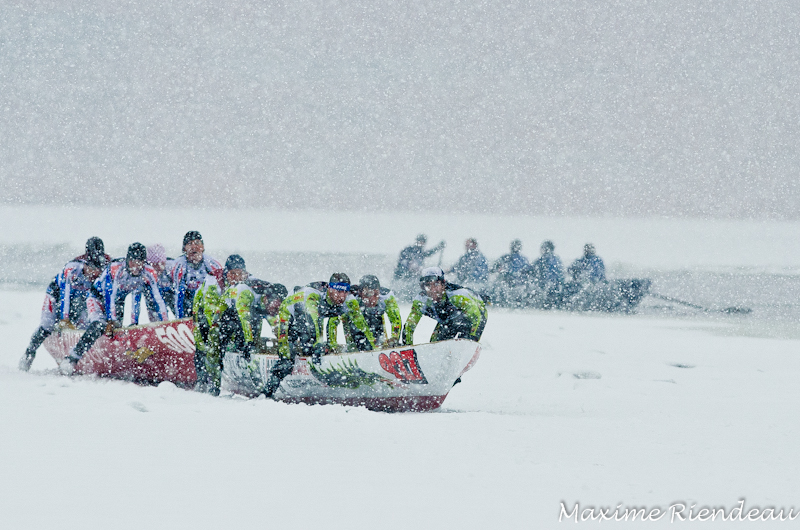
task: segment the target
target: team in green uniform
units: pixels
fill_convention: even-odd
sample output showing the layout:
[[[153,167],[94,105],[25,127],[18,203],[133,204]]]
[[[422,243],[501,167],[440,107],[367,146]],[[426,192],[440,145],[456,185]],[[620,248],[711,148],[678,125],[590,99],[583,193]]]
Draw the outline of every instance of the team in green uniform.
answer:
[[[193,303],[195,324],[194,332],[197,352],[202,361],[195,361],[201,367],[198,371],[198,387],[214,394],[219,394],[221,383],[222,362],[227,352],[241,352],[248,360],[252,352],[256,351],[263,318],[275,322],[279,306],[286,295],[286,288],[279,284],[272,284],[251,278],[246,269],[244,259],[237,255],[231,255],[226,262],[224,272],[225,285],[222,291],[213,276],[209,275],[200,289],[196,292]]]
[[[358,285],[350,287],[359,305],[359,312],[363,316],[368,328],[371,332],[374,341],[370,341],[363,332],[361,332],[348,315],[330,318],[328,325],[328,339],[332,347],[337,346],[337,326],[341,320],[344,329],[347,351],[367,351],[379,347],[392,347],[399,344],[402,326],[402,322],[397,299],[392,291],[386,288],[382,288],[377,277],[373,275],[363,276]],[[391,329],[391,334],[387,335],[384,315],[388,318]]]
[[[479,341],[487,320],[486,304],[481,297],[469,289],[446,282],[442,268],[433,267],[423,270],[420,282],[421,291],[414,299],[410,313],[403,328],[397,300],[391,290],[381,287],[378,278],[372,275],[364,276],[358,285],[351,285],[348,275],[341,273],[334,273],[328,282],[315,282],[296,289],[294,293],[288,296],[284,286],[250,279],[241,256],[233,255],[226,262],[223,289],[210,274],[194,297],[195,339],[199,358],[198,385],[215,394],[219,393],[223,358],[226,352],[240,352],[248,359],[257,346],[263,319],[267,319],[277,339],[278,360],[272,368],[264,393],[270,397],[292,371],[297,356],[310,357],[312,362],[318,362],[321,356],[339,351],[337,332],[340,323],[344,330],[346,351],[365,351],[414,344],[414,330],[423,315],[438,321],[430,342],[458,338]]]

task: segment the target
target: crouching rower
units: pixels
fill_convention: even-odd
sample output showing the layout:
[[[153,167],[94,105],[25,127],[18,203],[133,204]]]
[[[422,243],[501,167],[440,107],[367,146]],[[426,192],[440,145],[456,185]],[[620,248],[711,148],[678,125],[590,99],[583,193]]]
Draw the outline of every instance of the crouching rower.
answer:
[[[105,269],[92,286],[87,297],[87,306],[89,325],[81,338],[59,365],[61,372],[68,375],[73,373],[78,362],[97,340],[105,329],[107,333],[112,334],[114,329],[122,326],[125,300],[129,294],[141,291],[144,295],[148,310],[153,316],[155,321],[164,321],[168,319],[167,307],[160,294],[155,270],[145,263],[147,255],[145,246],[138,242],[130,245],[126,257],[113,260]]]
[[[463,338],[475,341],[479,341],[487,321],[487,312],[484,300],[470,289],[447,282],[442,269],[438,267],[428,267],[422,271],[420,281],[421,292],[415,297],[403,331],[404,345],[414,345],[414,332],[418,323],[423,315],[434,319],[438,322],[429,341],[434,342],[458,338]]]
[[[252,319],[253,333],[256,338],[260,337],[264,320],[266,320],[276,340],[279,333],[279,319],[278,315],[281,305],[288,295],[288,291],[284,285],[276,283],[274,284],[260,280],[251,279],[248,283],[255,293],[257,298],[257,302],[254,306],[252,314]]]
[[[226,261],[224,270],[225,288],[221,294],[215,277],[208,274],[203,286],[195,295],[193,316],[195,323],[196,361],[198,380],[196,390],[218,395],[220,391],[224,356],[228,351],[241,352],[247,361],[258,346],[262,319],[275,319],[287,289],[278,283],[274,285],[251,277],[247,271],[244,259],[238,255],[231,255]]]
[[[367,351],[372,350],[373,346],[382,347],[393,347],[399,345],[402,326],[402,321],[397,300],[393,292],[389,289],[381,286],[378,278],[372,274],[362,277],[357,286],[353,286],[352,290],[358,302],[360,311],[374,339],[374,343],[370,341],[364,333],[357,329],[351,319],[346,316],[329,318],[328,331],[329,343],[336,344],[337,326],[341,319],[347,342],[347,351]],[[384,315],[388,318],[391,328],[391,335],[387,335]]]
[[[87,241],[85,254],[68,263],[60,273],[52,280],[47,289],[39,326],[32,336],[28,347],[19,363],[19,370],[28,371],[35,358],[36,350],[53,331],[58,320],[79,329],[85,329],[89,324],[86,300],[92,284],[98,277],[107,263],[103,242],[100,238],[93,237]]]
[[[222,364],[226,352],[231,351],[241,352],[248,361],[255,347],[251,313],[258,297],[247,282],[249,277],[244,260],[241,256],[235,254],[228,257],[224,266],[225,289],[219,298],[213,302],[211,327],[216,328],[209,336],[205,358],[205,370],[207,374],[208,391],[214,395],[218,395],[220,391]],[[204,309],[207,313],[209,308]]]
[[[296,356],[312,356],[312,362],[319,362],[319,358],[330,351],[330,340],[327,345],[323,340],[324,318],[346,317],[357,331],[362,333],[373,349],[375,345],[375,339],[360,311],[358,301],[350,292],[351,287],[349,277],[343,273],[334,273],[328,282],[314,282],[287,297],[280,306],[278,332],[279,358],[272,370],[264,392],[267,397],[271,397],[285,377],[291,374]]]

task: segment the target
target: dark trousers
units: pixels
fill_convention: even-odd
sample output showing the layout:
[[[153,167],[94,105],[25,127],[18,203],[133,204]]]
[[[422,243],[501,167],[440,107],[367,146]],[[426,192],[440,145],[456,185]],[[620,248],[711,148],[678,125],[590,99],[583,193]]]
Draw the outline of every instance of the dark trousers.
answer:
[[[298,355],[303,356],[308,356],[313,354],[313,347],[317,340],[316,332],[313,320],[310,315],[304,313],[293,318],[288,327],[288,337],[292,360]]]
[[[264,393],[267,397],[271,397],[281,384],[282,380],[291,374],[294,366],[294,360],[296,356],[311,356],[313,353],[313,348],[316,343],[317,337],[313,320],[310,315],[303,313],[294,317],[290,323],[287,331],[290,350],[290,358],[280,358],[273,367],[268,380],[264,389]]]
[[[475,341],[479,341],[484,329],[487,318],[483,316],[476,332],[472,334],[472,324],[464,314],[460,313],[452,313],[447,320],[438,324],[431,339],[432,342],[461,338],[467,339]]]

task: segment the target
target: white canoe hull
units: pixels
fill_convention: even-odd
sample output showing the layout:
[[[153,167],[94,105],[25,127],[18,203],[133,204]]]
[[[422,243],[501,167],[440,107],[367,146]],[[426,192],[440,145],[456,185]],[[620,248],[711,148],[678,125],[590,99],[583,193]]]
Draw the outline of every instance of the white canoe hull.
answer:
[[[479,343],[462,339],[365,352],[355,352],[323,356],[318,364],[312,364],[308,358],[296,358],[293,373],[284,379],[274,397],[283,401],[316,404],[333,403],[366,407],[373,410],[396,411],[421,411],[439,408],[456,381],[477,362],[481,348]],[[256,396],[263,391],[271,370],[278,358],[276,355],[253,355],[249,363],[238,353],[228,353],[225,357],[222,378],[222,389],[249,396]]]

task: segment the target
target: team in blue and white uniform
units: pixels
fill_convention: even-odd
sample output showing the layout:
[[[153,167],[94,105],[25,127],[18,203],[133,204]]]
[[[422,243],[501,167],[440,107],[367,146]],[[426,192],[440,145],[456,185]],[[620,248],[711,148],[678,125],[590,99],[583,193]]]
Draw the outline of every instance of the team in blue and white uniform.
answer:
[[[137,242],[129,246],[126,257],[113,260],[94,283],[87,297],[87,306],[89,325],[80,340],[59,366],[63,373],[72,373],[76,364],[100,336],[108,324],[112,329],[121,327],[123,321],[125,300],[128,295],[140,292],[144,298],[149,312],[155,322],[168,320],[167,307],[160,293],[155,270],[146,263],[147,252],[145,246]]]
[[[156,274],[158,288],[162,298],[170,311],[175,315],[176,314],[175,301],[175,290],[173,285],[171,276],[172,270],[175,266],[176,260],[167,258],[165,248],[160,243],[147,247],[147,264],[153,268]],[[141,311],[141,307],[142,293],[137,291],[134,295],[131,322],[135,325],[139,323],[139,318]],[[151,322],[156,318],[150,311],[148,315]]]
[[[48,285],[42,310],[39,328],[35,331],[19,364],[21,370],[28,371],[35,357],[37,349],[52,332],[58,322],[80,329],[86,329],[90,323],[87,308],[87,297],[93,284],[107,264],[108,258],[104,251],[103,240],[94,236],[87,241],[85,254],[66,264],[64,268]]]
[[[172,264],[169,272],[174,291],[175,301],[175,316],[179,318],[192,317],[194,295],[203,284],[208,274],[214,275],[219,285],[224,285],[224,271],[222,265],[216,260],[204,254],[205,249],[201,234],[196,231],[190,231],[185,234],[183,241],[183,248],[184,254]]]

